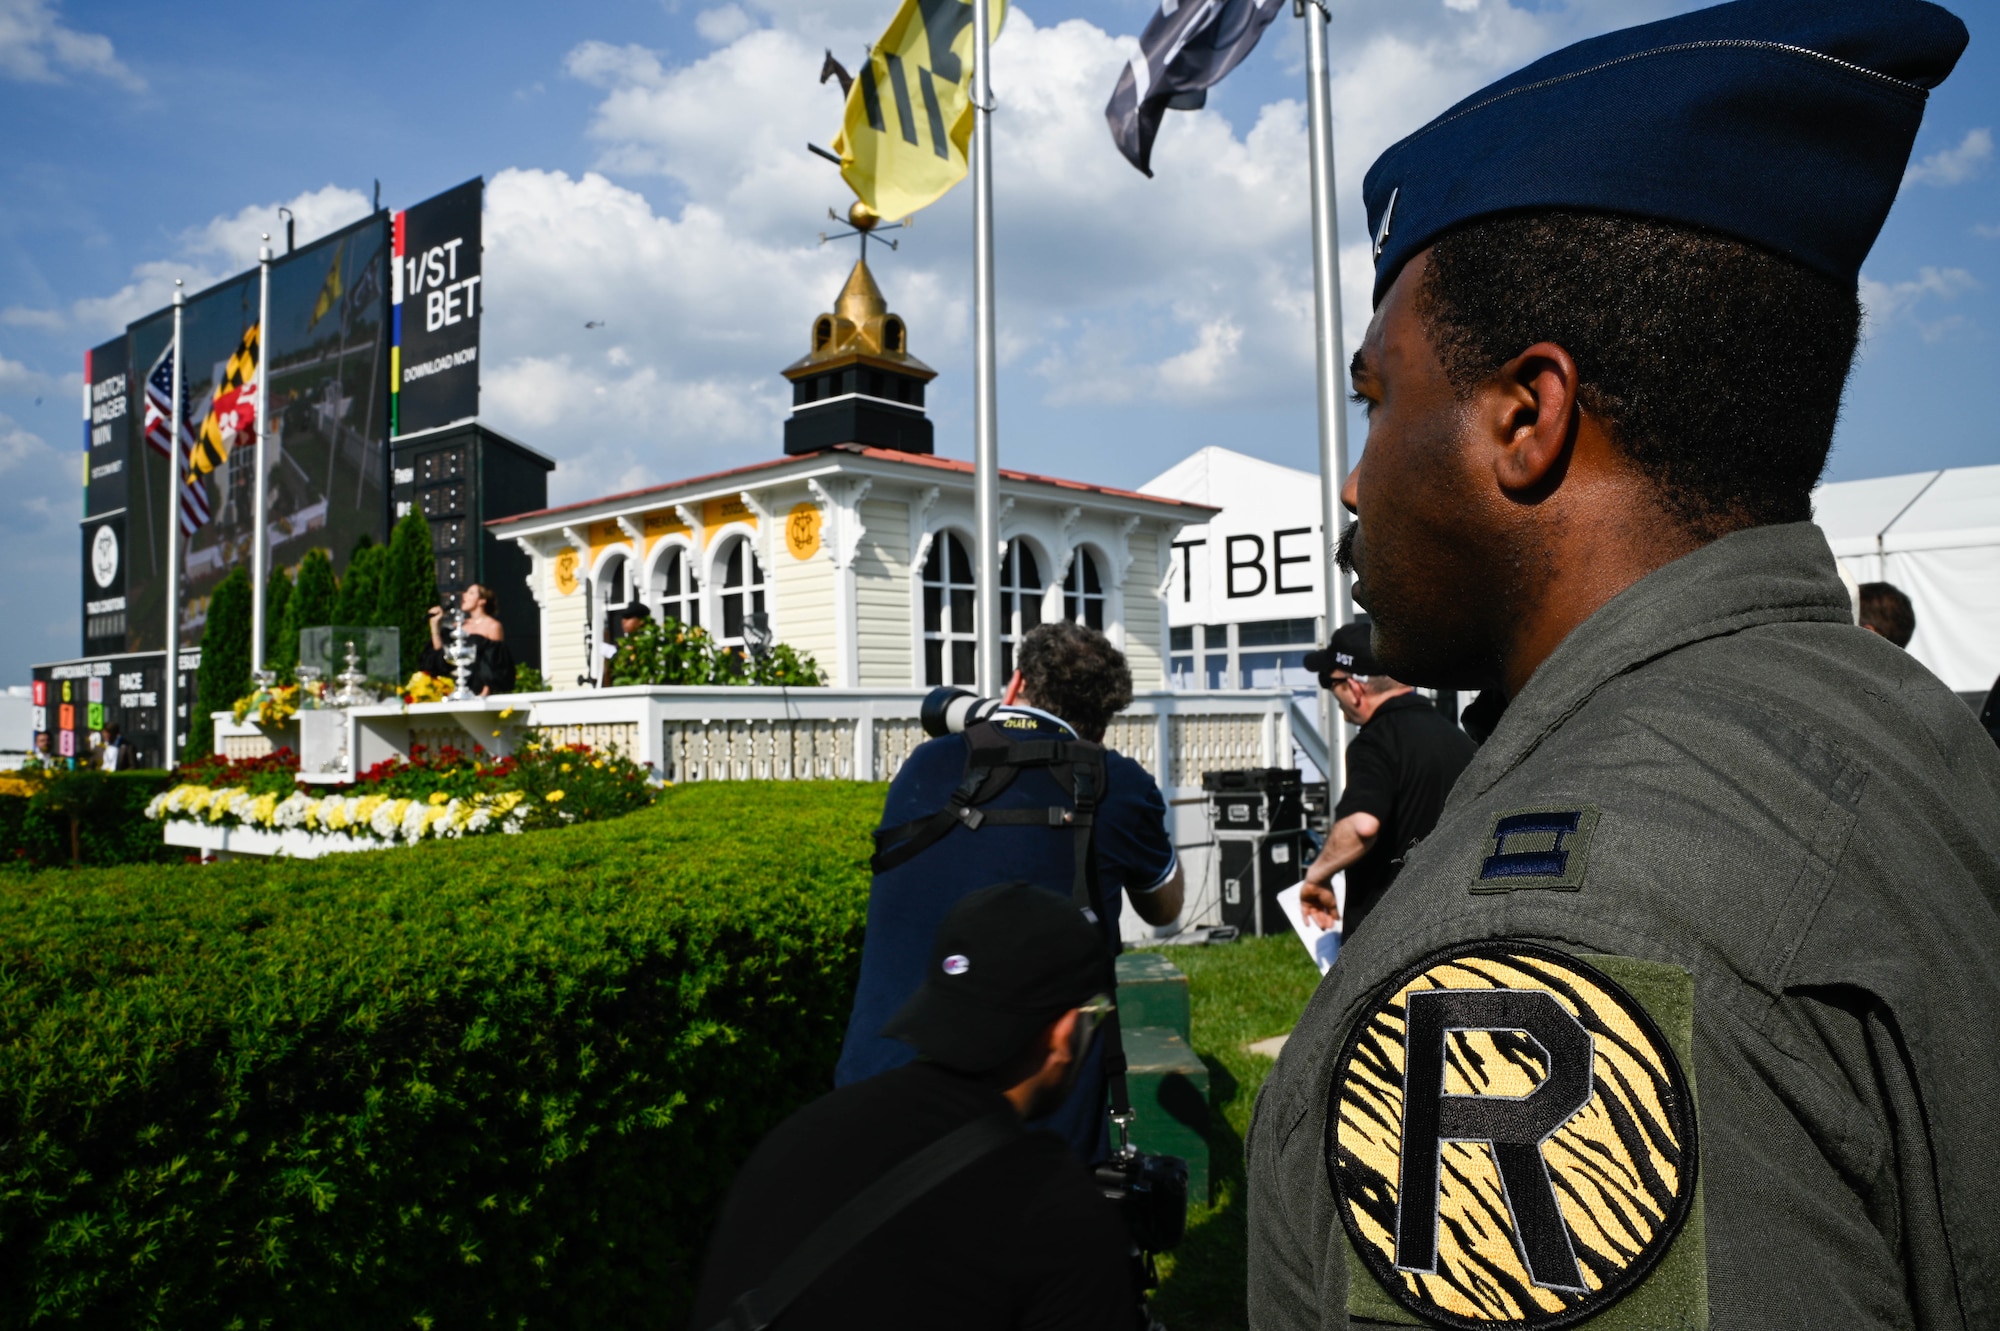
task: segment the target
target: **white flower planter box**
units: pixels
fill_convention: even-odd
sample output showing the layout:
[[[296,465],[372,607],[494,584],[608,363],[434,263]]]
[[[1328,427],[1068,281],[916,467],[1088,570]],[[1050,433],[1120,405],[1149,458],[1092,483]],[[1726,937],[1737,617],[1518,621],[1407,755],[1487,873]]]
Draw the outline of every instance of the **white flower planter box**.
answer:
[[[371,837],[366,839],[312,832],[301,829],[266,830],[184,819],[168,819],[164,825],[164,842],[222,858],[240,855],[310,859],[332,854],[383,849],[395,844]]]

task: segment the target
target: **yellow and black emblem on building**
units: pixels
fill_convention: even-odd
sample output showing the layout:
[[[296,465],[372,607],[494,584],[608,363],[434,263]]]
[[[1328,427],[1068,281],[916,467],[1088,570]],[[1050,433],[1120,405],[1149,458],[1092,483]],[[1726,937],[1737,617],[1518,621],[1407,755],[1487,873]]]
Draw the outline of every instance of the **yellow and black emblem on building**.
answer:
[[[1697,1155],[1694,1098],[1680,1061],[1656,1022],[1620,984],[1579,959],[1540,945],[1496,939],[1433,954],[1381,988],[1347,1040],[1330,1086],[1327,1166],[1353,1250],[1390,1297],[1426,1322],[1466,1328],[1560,1328],[1592,1316],[1631,1293],[1667,1252],[1694,1202]]]

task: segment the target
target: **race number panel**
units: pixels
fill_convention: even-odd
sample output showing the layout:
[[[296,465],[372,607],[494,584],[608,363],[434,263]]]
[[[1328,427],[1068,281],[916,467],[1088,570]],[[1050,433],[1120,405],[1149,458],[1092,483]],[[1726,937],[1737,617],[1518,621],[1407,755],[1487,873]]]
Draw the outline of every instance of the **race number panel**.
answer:
[[[1386,1291],[1414,1315],[1449,1327],[1559,1328],[1593,1316],[1630,1293],[1667,1251],[1694,1198],[1697,1153],[1693,1095],[1675,1053],[1653,1020],[1617,983],[1578,959],[1538,944],[1493,940],[1456,947],[1422,961],[1378,991],[1344,1047],[1329,1090],[1328,1169],[1351,1244]]]

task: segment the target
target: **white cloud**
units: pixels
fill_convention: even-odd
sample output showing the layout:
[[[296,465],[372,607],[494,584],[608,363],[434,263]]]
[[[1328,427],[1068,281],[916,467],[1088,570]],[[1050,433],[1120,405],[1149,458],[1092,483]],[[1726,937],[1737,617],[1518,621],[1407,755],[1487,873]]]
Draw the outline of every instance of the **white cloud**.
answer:
[[[46,393],[52,386],[54,381],[51,377],[0,355],[0,395],[23,396]]]
[[[0,76],[31,82],[60,83],[67,74],[91,75],[111,80],[134,92],[145,90],[145,82],[117,58],[111,39],[100,34],[80,32],[65,25],[50,0],[0,0]]]
[[[1919,307],[1930,300],[1949,302],[1966,293],[1980,289],[1980,283],[1965,269],[1924,266],[1916,278],[1888,284],[1863,274],[1859,280],[1859,293],[1865,313],[1865,336],[1870,338],[1900,322],[1908,321],[1927,343],[1934,343],[1970,325],[1970,320],[1956,314],[1933,319],[1920,318]]]
[[[76,300],[67,310],[37,309],[16,306],[0,311],[0,322],[59,331],[73,329],[86,334],[111,334],[123,329],[128,323],[170,303],[177,278],[190,294],[256,264],[263,232],[271,233],[275,252],[284,252],[283,226],[275,203],[248,206],[229,216],[219,216],[180,235],[175,259],[146,261],[134,267],[130,281],[110,294]],[[294,212],[296,243],[303,245],[367,214],[371,205],[366,195],[332,184],[300,194],[281,204]]]
[[[2000,225],[1978,223],[1971,227],[1974,235],[1987,239],[2000,239]]]
[[[56,450],[39,437],[4,414],[0,414],[0,475],[26,467],[28,475],[40,478],[54,473],[62,464]]]
[[[1903,183],[1919,183],[1942,187],[1957,185],[1970,179],[1981,171],[1993,155],[1994,147],[1991,131],[1985,127],[1969,130],[1957,146],[1939,150],[1908,166]]]
[[[722,45],[734,41],[756,26],[755,21],[739,6],[733,3],[700,12],[696,20],[696,28],[700,35],[711,43]]]
[[[565,71],[573,77],[597,87],[611,88],[628,86],[657,87],[666,81],[666,73],[656,53],[647,48],[634,44],[619,46],[593,40],[580,44],[569,53],[564,62]]]

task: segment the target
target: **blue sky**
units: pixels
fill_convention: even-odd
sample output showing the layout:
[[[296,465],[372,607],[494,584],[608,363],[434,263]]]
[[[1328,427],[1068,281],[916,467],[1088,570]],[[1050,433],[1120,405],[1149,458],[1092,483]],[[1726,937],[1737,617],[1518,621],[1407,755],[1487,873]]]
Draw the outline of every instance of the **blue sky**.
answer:
[[[853,251],[816,242],[844,187],[803,145],[833,137],[840,99],[814,82],[823,48],[853,63],[893,10],[892,0],[544,5],[171,6],[0,1],[0,479],[0,682],[24,680],[28,663],[75,655],[78,644],[77,378],[84,350],[164,301],[176,274],[195,288],[249,265],[280,204],[294,207],[304,240],[360,215],[378,178],[385,205],[399,208],[477,174],[489,179],[484,415],[560,461],[551,492],[562,501],[773,455],[786,402],[776,372],[804,349],[809,322],[836,292]],[[995,47],[1002,451],[1008,465],[1133,486],[1212,442],[1310,469],[1315,450],[1300,41],[1288,15],[1201,113],[1169,117],[1147,182],[1113,151],[1100,112],[1152,0],[1029,0]],[[1830,465],[1834,480],[2000,460],[1988,404],[2000,313],[2000,176],[1991,135],[2000,119],[1993,3],[1959,6],[1974,40],[1956,75],[1933,96],[1907,185],[1863,273],[1871,324]],[[1566,41],[1690,7],[1657,0],[1335,0],[1334,62],[1347,328],[1365,323],[1367,271],[1357,184],[1375,153],[1467,92]],[[889,300],[911,323],[913,351],[943,372],[932,400],[941,452],[970,456],[970,202],[962,189],[920,216],[901,251],[874,264]]]

